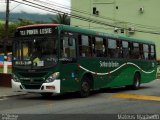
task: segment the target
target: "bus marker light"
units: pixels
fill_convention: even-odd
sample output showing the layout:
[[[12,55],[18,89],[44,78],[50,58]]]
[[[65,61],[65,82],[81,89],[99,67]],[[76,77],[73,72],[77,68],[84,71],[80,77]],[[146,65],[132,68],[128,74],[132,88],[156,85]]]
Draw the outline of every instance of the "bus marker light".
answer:
[[[80,64],[76,65],[79,67],[77,68],[80,68]]]
[[[46,89],[50,89],[55,90],[55,86],[46,86]]]

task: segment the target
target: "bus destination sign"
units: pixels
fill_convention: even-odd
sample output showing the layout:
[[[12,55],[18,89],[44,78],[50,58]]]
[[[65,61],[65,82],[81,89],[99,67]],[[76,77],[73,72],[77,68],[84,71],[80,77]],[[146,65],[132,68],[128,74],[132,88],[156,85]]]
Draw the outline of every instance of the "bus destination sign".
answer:
[[[52,34],[53,33],[53,29],[51,28],[36,28],[32,29],[25,29],[19,30],[19,35],[22,36],[28,36],[37,35],[41,35]]]

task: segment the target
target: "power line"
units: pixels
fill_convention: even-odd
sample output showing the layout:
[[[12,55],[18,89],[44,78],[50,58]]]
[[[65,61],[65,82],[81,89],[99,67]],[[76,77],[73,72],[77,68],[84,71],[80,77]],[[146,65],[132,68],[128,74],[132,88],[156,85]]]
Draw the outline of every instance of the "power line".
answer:
[[[152,32],[152,33],[156,34],[160,32],[157,32],[157,31],[151,31],[151,30],[150,31],[145,31],[143,30],[144,32],[149,33]],[[141,27],[143,27],[143,28],[147,28],[147,29],[153,29],[153,28],[149,28],[149,27],[153,27],[153,26],[149,26],[149,27],[147,26],[147,27],[145,25],[141,25]],[[137,30],[137,31],[141,31],[142,32],[142,30]],[[127,22],[128,24],[131,24],[131,23]],[[140,24],[135,24],[140,26]],[[155,27],[157,28],[160,29],[159,27]],[[110,20],[113,20],[113,19],[110,19]],[[42,2],[45,3],[42,1]],[[80,11],[82,13],[81,11]],[[39,0],[40,1],[40,0]],[[50,4],[51,4],[51,3]],[[63,7],[64,8],[64,7]],[[73,11],[73,10],[72,10]],[[84,13],[84,12],[83,12]],[[102,17],[101,17],[102,18]],[[133,24],[133,23],[132,23]],[[113,24],[112,24],[113,25]],[[148,28],[147,27],[148,27]]]
[[[116,25],[112,23],[112,25],[114,25],[118,27],[119,28],[126,29],[126,30],[129,28],[124,28],[123,25],[125,24],[129,24],[126,26],[130,27],[134,27],[133,26],[137,29],[139,29],[137,27],[144,29],[148,29],[148,31],[152,31],[152,33],[158,33],[159,33],[160,29],[160,27],[150,26],[149,26],[138,24],[127,22],[122,21],[118,20],[114,20],[114,19],[102,16],[98,16],[98,18],[101,18],[107,20],[111,20],[113,22],[114,21],[115,23],[115,21],[119,23],[122,23],[122,25]],[[73,12],[76,12],[84,14],[91,15],[91,14],[85,11],[77,10],[79,9],[72,9],[74,8],[70,9],[72,12],[72,14],[75,14]],[[55,4],[53,4],[54,2],[49,1],[50,3],[47,3],[49,5],[50,7],[50,5],[54,5],[55,7]],[[41,2],[41,3],[45,3],[46,5],[46,3],[46,2],[42,1]],[[148,32],[144,30],[139,30],[139,31],[143,31]],[[65,6],[61,7],[67,9],[67,7],[63,7]],[[41,0],[36,0],[39,1]],[[60,7],[62,6],[57,6]],[[157,30],[152,30],[155,29]],[[158,29],[158,32],[157,31]]]
[[[23,3],[25,2],[20,2],[16,0],[11,0],[14,2],[25,5],[35,8],[49,12],[53,13],[53,11],[51,10],[40,7],[34,5]]]
[[[107,17],[99,15],[98,17],[100,18],[109,20],[118,22],[119,23],[123,23],[136,26],[139,27],[149,29],[159,29],[160,31],[160,27],[146,25],[138,24],[133,23],[124,21],[116,20],[112,18]],[[72,12],[76,12],[88,15],[91,15],[89,12],[82,10],[77,9],[72,7],[73,8],[68,9],[72,11]],[[49,0],[47,1],[51,3],[48,3],[48,5],[55,5],[52,3],[56,3],[55,4],[57,3]],[[61,8],[67,9],[68,7],[69,6],[65,6],[64,8],[64,6]],[[43,1],[42,1],[40,2],[47,3]],[[62,5],[58,7],[60,7],[63,5],[61,4],[59,5]],[[41,0],[37,0],[39,1]]]
[[[14,10],[16,8],[22,4],[19,4],[17,5],[13,8],[10,10],[10,12]]]
[[[59,13],[65,13],[65,12],[51,8],[50,8],[43,5],[41,5],[25,0],[24,1],[31,4],[27,4],[23,2],[20,2],[15,0],[12,0],[12,1],[18,2],[18,3],[25,4],[25,5],[32,6],[33,7],[42,9],[43,6],[43,11],[45,7],[45,10],[47,10],[48,11],[49,10],[50,12],[56,11],[56,12],[59,12]],[[82,20],[89,21],[89,22],[98,23],[104,25],[104,24],[108,26],[114,27],[114,26],[108,23],[108,24],[101,21],[95,20],[93,19],[92,21],[91,19],[83,16],[81,16],[77,14],[69,14],[71,16],[75,18],[77,18]],[[32,5],[29,5],[32,4]],[[35,6],[35,5],[37,5]],[[38,6],[38,7],[37,7]]]
[[[69,15],[73,17],[73,18],[80,19],[81,20],[90,22],[99,24],[107,26],[114,27],[122,28],[123,27],[119,27],[119,26],[112,24],[114,23],[109,23],[102,21],[95,19],[97,20],[89,18],[88,17],[73,13],[71,14],[67,14]],[[47,7],[43,5],[38,4],[34,2],[35,3],[26,0],[22,0],[25,1],[20,3],[23,4],[37,8],[42,9],[43,7],[43,10],[51,12],[56,12],[54,11],[61,13],[65,13],[65,12],[58,10],[48,7]],[[137,29],[134,31],[146,33],[156,34],[160,34],[160,32],[154,31],[147,30],[149,31]],[[19,1],[13,0],[11,0],[17,2]],[[30,4],[23,3],[26,2]],[[123,29],[127,30],[128,29],[124,28]]]

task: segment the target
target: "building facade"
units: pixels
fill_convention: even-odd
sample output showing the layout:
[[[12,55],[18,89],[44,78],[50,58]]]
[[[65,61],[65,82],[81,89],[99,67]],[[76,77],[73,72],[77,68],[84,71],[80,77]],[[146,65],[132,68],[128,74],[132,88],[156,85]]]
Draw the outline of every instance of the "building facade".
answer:
[[[129,37],[140,38],[140,39],[154,41],[156,44],[157,55],[157,59],[160,60],[160,16],[158,12],[160,11],[160,0],[71,0],[71,15],[72,13],[71,21],[71,25],[77,26],[102,32],[107,32],[111,33],[124,35]]]

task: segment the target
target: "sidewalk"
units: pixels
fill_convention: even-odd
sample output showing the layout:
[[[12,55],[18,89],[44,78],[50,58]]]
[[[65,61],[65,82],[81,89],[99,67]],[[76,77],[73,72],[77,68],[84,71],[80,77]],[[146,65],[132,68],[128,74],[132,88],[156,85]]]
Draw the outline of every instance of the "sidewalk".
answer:
[[[27,93],[21,92],[14,92],[11,87],[0,87],[0,98],[7,97],[11,97],[16,96],[25,95]]]

